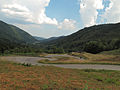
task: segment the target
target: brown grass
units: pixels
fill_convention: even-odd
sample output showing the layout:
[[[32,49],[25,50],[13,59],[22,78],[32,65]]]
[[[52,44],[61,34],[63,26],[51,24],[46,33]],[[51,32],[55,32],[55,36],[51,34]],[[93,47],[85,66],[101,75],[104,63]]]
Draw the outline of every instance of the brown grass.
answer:
[[[78,89],[85,90],[94,89],[92,90],[100,89],[104,90],[108,89],[113,90],[120,90],[120,72],[118,71],[113,71],[95,70],[85,70],[69,69],[65,69],[54,67],[48,66],[44,66],[38,67],[40,66],[34,66],[28,67],[14,63],[5,61],[0,61],[0,90],[44,90],[66,90],[64,89],[71,90]]]
[[[38,63],[51,64],[109,64],[120,65],[120,56],[118,55],[111,55],[97,54],[83,53],[73,53],[69,55],[80,57],[84,59],[81,60],[69,57],[63,57],[59,58],[61,57],[55,59],[58,59],[54,61],[52,61],[46,60],[46,59],[38,61],[40,62]]]

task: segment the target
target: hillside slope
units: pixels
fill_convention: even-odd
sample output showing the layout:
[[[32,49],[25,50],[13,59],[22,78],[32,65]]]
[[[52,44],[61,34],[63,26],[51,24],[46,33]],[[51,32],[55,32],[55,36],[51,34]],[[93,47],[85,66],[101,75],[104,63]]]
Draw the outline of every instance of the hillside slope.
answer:
[[[90,49],[92,53],[92,50],[94,54],[94,51],[93,49],[95,49],[98,51],[96,52],[95,50],[95,53],[100,52],[106,50],[111,50],[115,49],[120,48],[120,23],[117,24],[109,24],[97,25],[90,27],[85,28],[71,35],[55,40],[51,41],[48,45],[53,45],[59,47],[63,47],[67,52],[78,51],[78,52],[81,51],[89,51],[90,53]]]
[[[19,42],[28,43],[32,43],[36,41],[31,35],[26,32],[15,26],[11,25],[8,24],[3,22],[4,21],[0,21],[0,39],[1,43],[2,41],[6,42],[5,41],[9,42],[7,41],[11,42],[15,42],[18,43],[16,42],[21,43]]]

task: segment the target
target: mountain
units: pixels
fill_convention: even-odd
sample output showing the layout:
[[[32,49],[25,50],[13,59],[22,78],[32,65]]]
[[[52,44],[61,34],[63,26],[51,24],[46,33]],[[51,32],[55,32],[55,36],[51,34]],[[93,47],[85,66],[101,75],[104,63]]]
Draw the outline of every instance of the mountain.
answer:
[[[118,48],[120,48],[120,23],[116,23],[118,24],[110,24],[96,25],[91,27],[87,27],[75,33],[65,37],[56,39],[57,40],[53,40],[47,44],[49,45],[53,45],[57,47],[63,47],[67,52],[78,51],[78,52],[81,51],[88,51],[93,53],[97,53],[105,50],[110,50]]]
[[[19,42],[32,43],[36,41],[31,35],[17,27],[6,23],[2,21],[0,21],[0,40],[4,39],[14,42]]]
[[[51,41],[59,39],[65,36],[60,36],[58,37],[51,37],[43,41],[46,43],[50,42]]]
[[[36,39],[42,43],[46,43],[46,44],[50,42],[51,41],[59,39],[65,36],[54,37],[46,38],[48,39],[45,38],[34,36],[35,40]]]
[[[35,39],[41,41],[47,39],[45,38],[35,36],[33,36]]]
[[[79,31],[68,36],[54,37],[53,37],[46,39],[38,37],[34,37],[29,34],[26,32],[17,27],[6,23],[2,21],[0,21],[0,48],[1,52],[4,48],[7,50],[10,48],[15,48],[13,47],[19,46],[25,48],[27,47],[26,44],[32,46],[32,48],[35,48],[36,46],[36,53],[38,49],[40,49],[48,52],[59,52],[63,51],[68,52],[82,52],[97,53],[104,51],[114,50],[115,49],[119,49],[120,47],[120,23],[114,24],[110,24],[96,25],[91,27],[87,27]],[[37,40],[36,39],[42,40],[40,42]]]
[[[47,39],[49,41],[58,39],[60,37],[51,37]]]
[[[20,43],[18,44],[25,43],[33,43],[37,41],[37,40],[32,37],[31,35],[17,27],[6,23],[2,21],[0,21],[0,47],[8,47],[12,44],[14,44],[18,43],[16,44]]]

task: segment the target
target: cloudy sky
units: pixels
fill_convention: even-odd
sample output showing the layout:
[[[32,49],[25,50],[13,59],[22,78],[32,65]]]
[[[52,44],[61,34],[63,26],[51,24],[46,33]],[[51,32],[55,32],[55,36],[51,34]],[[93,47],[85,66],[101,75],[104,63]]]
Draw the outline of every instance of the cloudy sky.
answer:
[[[120,0],[0,0],[0,20],[2,20],[8,23],[13,24],[17,26],[31,34],[31,35],[43,37],[47,37],[45,38],[56,36],[68,35],[76,31],[85,27],[87,27],[98,24],[109,23],[116,23],[120,21]]]

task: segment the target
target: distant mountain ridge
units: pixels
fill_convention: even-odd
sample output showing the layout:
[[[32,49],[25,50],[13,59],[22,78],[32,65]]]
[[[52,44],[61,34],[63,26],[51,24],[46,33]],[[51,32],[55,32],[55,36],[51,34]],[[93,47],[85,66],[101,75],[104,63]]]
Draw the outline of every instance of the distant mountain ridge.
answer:
[[[48,42],[58,39],[62,37],[65,37],[63,36],[55,37],[45,38],[34,36],[33,37],[41,42],[47,43]]]
[[[65,36],[61,36],[57,37],[51,37],[43,41],[47,43],[48,42],[59,39]]]
[[[46,38],[35,36],[33,36],[35,39],[41,41],[46,39]]]

